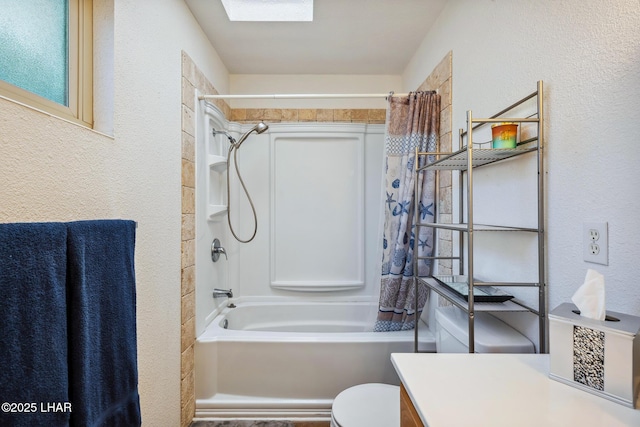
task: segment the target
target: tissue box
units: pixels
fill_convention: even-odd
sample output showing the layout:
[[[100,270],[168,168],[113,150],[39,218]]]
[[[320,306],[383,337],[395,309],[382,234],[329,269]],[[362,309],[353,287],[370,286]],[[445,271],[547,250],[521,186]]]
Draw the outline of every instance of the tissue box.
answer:
[[[600,321],[580,316],[576,306],[568,302],[557,307],[549,314],[550,358],[550,378],[627,406],[635,408],[638,403],[640,384],[640,317],[608,311],[606,320]]]

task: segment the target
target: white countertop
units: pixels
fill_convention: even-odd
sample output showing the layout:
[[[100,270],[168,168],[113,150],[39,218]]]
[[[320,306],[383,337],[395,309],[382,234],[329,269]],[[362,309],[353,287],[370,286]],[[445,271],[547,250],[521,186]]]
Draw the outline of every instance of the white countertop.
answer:
[[[613,427],[624,426],[640,427],[640,410],[635,410],[550,379],[548,355],[530,354],[472,354],[396,353],[391,356],[392,362],[425,426],[434,427],[479,426],[501,427],[554,426],[560,427],[575,426]]]

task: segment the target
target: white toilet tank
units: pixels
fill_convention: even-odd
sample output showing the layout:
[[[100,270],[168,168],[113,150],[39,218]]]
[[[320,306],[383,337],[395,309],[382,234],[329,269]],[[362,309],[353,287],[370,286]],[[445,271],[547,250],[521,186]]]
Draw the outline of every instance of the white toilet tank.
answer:
[[[474,320],[475,342],[475,353],[535,353],[534,344],[523,335],[500,320],[487,313],[476,311]],[[453,305],[448,307],[437,307],[435,316],[436,352],[441,353],[468,353],[468,315]]]

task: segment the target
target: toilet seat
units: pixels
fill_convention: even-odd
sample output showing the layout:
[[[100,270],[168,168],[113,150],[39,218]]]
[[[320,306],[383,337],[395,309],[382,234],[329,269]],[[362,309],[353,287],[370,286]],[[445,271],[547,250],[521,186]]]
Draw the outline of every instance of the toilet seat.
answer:
[[[341,392],[335,399],[332,406],[331,427],[400,427],[400,387],[386,384],[370,383],[351,387]]]

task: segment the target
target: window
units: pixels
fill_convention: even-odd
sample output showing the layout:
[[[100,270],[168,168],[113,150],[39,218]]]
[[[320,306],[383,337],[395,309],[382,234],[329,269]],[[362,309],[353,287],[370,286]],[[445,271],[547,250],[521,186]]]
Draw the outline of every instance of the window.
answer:
[[[92,87],[92,0],[0,0],[0,95],[48,112],[54,115],[90,126],[93,122]]]
[[[313,21],[313,0],[272,0],[268,1],[260,0],[221,0],[224,8],[230,21],[277,22],[308,22]]]

